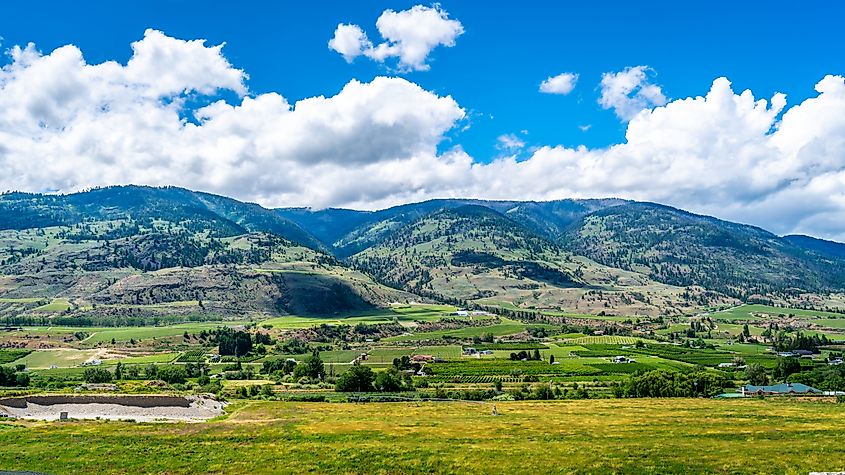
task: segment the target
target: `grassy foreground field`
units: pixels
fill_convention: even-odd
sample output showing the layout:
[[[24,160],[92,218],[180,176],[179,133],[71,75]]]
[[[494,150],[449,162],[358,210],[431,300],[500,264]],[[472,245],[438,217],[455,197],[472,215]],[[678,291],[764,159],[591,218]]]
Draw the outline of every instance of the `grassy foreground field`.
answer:
[[[137,424],[124,422],[0,423],[0,468],[8,470],[36,470],[51,473],[298,473],[306,472],[385,473],[801,473],[845,470],[845,407],[833,403],[774,400],[611,399],[556,402],[525,402],[497,403],[500,416],[491,416],[492,404],[452,403],[397,403],[365,404],[253,402],[235,408],[227,419],[199,424]]]

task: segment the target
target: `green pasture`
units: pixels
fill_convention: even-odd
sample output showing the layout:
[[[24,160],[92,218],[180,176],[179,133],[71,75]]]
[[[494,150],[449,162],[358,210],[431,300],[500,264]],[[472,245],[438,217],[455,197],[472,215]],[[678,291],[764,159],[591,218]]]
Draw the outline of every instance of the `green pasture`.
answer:
[[[15,363],[25,364],[27,368],[36,369],[45,369],[54,366],[60,368],[73,367],[78,366],[90,359],[94,358],[96,354],[96,350],[83,350],[62,348],[64,349],[48,349],[35,351],[21,359],[17,360]]]
[[[323,324],[334,325],[376,324],[393,322],[434,321],[450,316],[455,310],[453,306],[437,305],[408,305],[404,306],[395,306],[390,308],[374,310],[365,314],[336,317],[295,316],[285,316],[273,318],[260,322],[261,325],[268,325],[278,329],[292,329],[307,328]]]
[[[234,406],[229,418],[200,424],[145,424],[98,421],[55,423],[7,422],[0,424],[0,466],[7,470],[36,471],[59,475],[78,473],[125,474],[167,473],[172,474],[203,473],[259,474],[282,471],[293,473],[560,473],[692,474],[697,473],[755,474],[764,473],[805,474],[814,471],[845,471],[845,411],[835,403],[807,403],[789,400],[609,399],[603,400],[497,403],[498,416],[491,416],[491,404],[451,403],[394,403],[370,404],[255,402]]]

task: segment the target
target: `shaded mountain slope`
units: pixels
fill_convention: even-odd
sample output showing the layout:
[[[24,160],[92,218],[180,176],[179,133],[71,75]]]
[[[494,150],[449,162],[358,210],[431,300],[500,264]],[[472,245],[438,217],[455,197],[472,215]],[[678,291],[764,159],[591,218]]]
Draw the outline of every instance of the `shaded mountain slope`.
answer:
[[[702,216],[665,206],[647,203],[631,203],[597,211],[584,217],[568,229],[559,242],[569,250],[610,266],[641,272],[660,282],[681,286],[697,285],[743,299],[756,295],[789,292],[821,292],[844,288],[845,284],[845,269],[837,258],[829,259],[762,229]]]

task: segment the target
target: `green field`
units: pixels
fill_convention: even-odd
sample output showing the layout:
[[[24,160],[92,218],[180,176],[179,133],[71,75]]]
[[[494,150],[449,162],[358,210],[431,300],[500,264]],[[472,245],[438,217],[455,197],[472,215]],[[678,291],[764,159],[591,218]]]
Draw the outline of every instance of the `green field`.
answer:
[[[632,345],[642,339],[634,337],[624,336],[606,335],[608,336],[585,336],[563,340],[566,344],[575,345],[608,344],[623,345]]]
[[[760,318],[752,314],[762,313],[777,316],[782,314],[787,315],[791,314],[797,317],[804,318],[815,318],[826,319],[831,316],[836,317],[833,321],[839,319],[845,322],[845,315],[819,311],[777,307],[755,304],[745,304],[729,309],[709,314],[712,319],[725,321],[740,320],[756,320]]]
[[[125,364],[138,364],[161,363],[169,363],[174,361],[180,353],[171,353],[158,353],[150,355],[134,356],[123,358],[109,359],[102,362],[105,365],[115,365],[118,363]]]
[[[0,428],[0,467],[9,470],[33,470],[56,474],[87,473],[365,473],[784,473],[845,470],[845,413],[841,405],[780,400],[612,399],[582,401],[497,403],[498,416],[491,416],[491,404],[447,403],[393,403],[371,404],[257,402],[236,408],[228,419],[198,424],[138,424],[122,422],[3,423]]]
[[[535,325],[529,325],[506,319],[502,319],[502,323],[485,326],[473,326],[454,329],[415,333],[410,335],[403,335],[382,339],[386,342],[395,342],[439,339],[444,337],[463,338],[470,338],[490,333],[496,336],[503,336],[510,335],[524,331],[528,327],[544,327],[548,329],[555,329],[555,326],[539,324]]]
[[[72,306],[68,299],[58,298],[59,299],[54,299],[49,303],[41,306],[34,309],[35,311],[50,312],[61,312],[70,309]]]
[[[4,364],[11,363],[22,358],[32,352],[31,350],[19,349],[0,349],[0,364]]]
[[[451,359],[460,358],[462,351],[462,347],[455,345],[449,345],[447,346],[421,346],[417,347],[413,350],[413,354],[424,355],[429,355],[440,358]]]
[[[336,317],[286,316],[274,318],[262,321],[260,325],[269,325],[277,329],[293,329],[313,327],[323,324],[334,325],[347,324],[345,325],[387,323],[395,321],[403,322],[424,321],[434,321],[442,319],[455,311],[455,307],[444,305],[406,305],[402,306],[395,306],[388,309],[381,309],[358,315],[351,315]]]
[[[215,323],[189,323],[164,326],[136,327],[126,327],[99,329],[94,330],[91,335],[82,342],[87,345],[94,345],[101,342],[108,342],[113,339],[122,342],[126,342],[132,339],[136,340],[143,340],[151,338],[160,338],[171,337],[181,335],[185,332],[192,333],[197,333],[203,330],[213,330],[221,326],[242,324],[246,322],[217,322]],[[92,332],[90,330],[80,329],[84,331]]]
[[[49,368],[54,365],[61,368],[78,366],[95,356],[96,350],[58,349],[53,350],[42,350],[36,351],[14,362],[24,364],[29,368],[36,369],[42,369]]]

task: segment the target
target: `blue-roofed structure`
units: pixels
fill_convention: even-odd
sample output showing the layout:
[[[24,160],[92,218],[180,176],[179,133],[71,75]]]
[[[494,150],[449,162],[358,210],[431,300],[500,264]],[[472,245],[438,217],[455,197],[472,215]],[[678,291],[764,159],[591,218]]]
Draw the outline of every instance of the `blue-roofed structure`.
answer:
[[[740,391],[743,396],[768,395],[788,395],[811,394],[821,394],[822,391],[801,383],[779,383],[781,384],[763,386],[747,385],[743,386]]]

